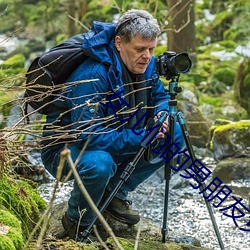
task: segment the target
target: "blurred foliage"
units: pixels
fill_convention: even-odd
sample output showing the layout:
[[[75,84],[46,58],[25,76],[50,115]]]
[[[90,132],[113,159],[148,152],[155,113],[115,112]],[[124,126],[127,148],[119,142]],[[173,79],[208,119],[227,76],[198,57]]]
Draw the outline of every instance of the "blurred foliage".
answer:
[[[5,87],[7,83],[13,86],[24,84],[24,73],[27,66],[35,57],[54,45],[59,44],[73,34],[81,32],[86,32],[91,26],[93,20],[113,22],[116,22],[119,16],[125,11],[132,8],[145,9],[152,13],[158,20],[163,31],[160,37],[158,46],[155,50],[155,56],[158,56],[167,50],[167,39],[169,12],[165,1],[161,0],[141,0],[135,1],[109,0],[103,0],[99,1],[95,0],[21,0],[0,0],[1,26],[1,33],[7,35],[9,38],[16,37],[20,40],[24,41],[15,50],[8,54],[0,48],[0,59],[5,61],[1,64],[0,77],[0,84]],[[225,1],[219,0],[204,0],[195,2],[196,28],[197,59],[188,75],[181,75],[181,81],[189,81],[195,84],[201,93],[216,96],[220,95],[228,90],[235,84],[236,74],[241,61],[245,56],[234,50],[240,46],[244,46],[249,42],[250,32],[248,25],[250,21],[250,2],[247,0],[240,0],[236,1],[232,0]],[[9,80],[14,75],[16,76],[14,80]],[[5,43],[0,41],[0,47]],[[4,92],[0,95],[5,97]],[[247,76],[244,81],[248,81]]]
[[[250,117],[250,104],[249,100],[250,86],[250,59],[248,58],[246,58],[241,64],[237,72],[237,74],[235,82],[235,95],[238,101],[241,105],[243,107],[246,109]]]

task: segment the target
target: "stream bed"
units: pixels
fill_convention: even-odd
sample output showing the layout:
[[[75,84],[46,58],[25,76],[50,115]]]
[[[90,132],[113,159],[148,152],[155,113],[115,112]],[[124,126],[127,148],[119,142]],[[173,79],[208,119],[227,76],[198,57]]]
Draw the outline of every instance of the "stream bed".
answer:
[[[207,247],[211,249],[217,250],[221,249],[218,242],[203,196],[195,189],[189,185],[189,181],[177,173],[172,176],[170,181],[168,209],[168,219],[167,223],[170,237],[177,239],[188,237],[198,239],[203,247]],[[133,202],[132,208],[138,211],[142,217],[149,219],[152,223],[159,227],[159,233],[162,227],[164,208],[165,182],[162,170],[156,173],[137,188],[136,192],[132,192],[129,197]],[[210,202],[222,240],[226,250],[250,250],[250,232],[244,232],[234,225],[233,219],[226,216],[219,209],[223,207],[214,208]],[[69,182],[59,188],[56,198],[55,203],[59,203],[68,200],[73,183]],[[45,200],[49,202],[54,183],[53,182],[43,184],[39,187],[40,193]],[[210,169],[214,169],[215,163],[212,158],[206,158],[203,162],[206,167]],[[230,185],[250,187],[250,180],[245,180],[232,183]],[[232,200],[226,200],[225,203],[232,204]],[[245,218],[244,226],[249,220],[249,218]]]

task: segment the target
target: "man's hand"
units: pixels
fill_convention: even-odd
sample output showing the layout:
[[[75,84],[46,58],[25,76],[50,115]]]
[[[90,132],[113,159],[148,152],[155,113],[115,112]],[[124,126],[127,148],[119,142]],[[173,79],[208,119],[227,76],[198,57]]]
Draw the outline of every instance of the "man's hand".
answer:
[[[160,129],[158,134],[156,135],[155,139],[162,138],[164,138],[164,133],[169,131],[169,117],[167,116]],[[164,111],[160,111],[154,118],[154,119],[156,122],[159,118],[162,112],[166,112]]]

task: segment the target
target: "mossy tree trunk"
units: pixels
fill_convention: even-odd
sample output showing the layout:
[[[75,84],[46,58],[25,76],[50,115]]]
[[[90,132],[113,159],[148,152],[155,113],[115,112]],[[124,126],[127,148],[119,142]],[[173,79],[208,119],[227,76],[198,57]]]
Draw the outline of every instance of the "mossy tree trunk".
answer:
[[[250,59],[248,58],[246,58],[240,65],[238,69],[237,74],[235,81],[235,94],[238,101],[241,106],[246,109],[247,112],[250,117],[250,103],[249,99],[250,91]]]

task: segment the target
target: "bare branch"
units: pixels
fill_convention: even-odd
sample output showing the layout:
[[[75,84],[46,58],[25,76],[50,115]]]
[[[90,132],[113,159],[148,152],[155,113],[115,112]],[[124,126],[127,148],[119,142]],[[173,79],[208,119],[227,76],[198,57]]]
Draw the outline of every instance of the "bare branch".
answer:
[[[123,248],[120,244],[113,232],[111,228],[102,215],[98,209],[90,196],[87,191],[83,183],[80,178],[79,174],[78,174],[72,159],[71,157],[70,150],[68,149],[66,149],[61,152],[61,157],[67,159],[68,162],[71,169],[73,173],[74,178],[77,183],[80,190],[81,191],[92,210],[93,211],[94,211],[98,218],[100,222],[101,222],[105,229],[113,239],[118,249],[123,250]]]

